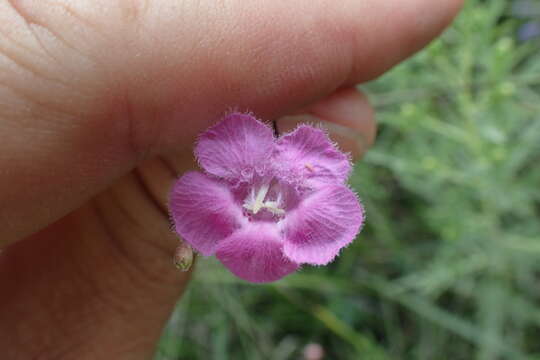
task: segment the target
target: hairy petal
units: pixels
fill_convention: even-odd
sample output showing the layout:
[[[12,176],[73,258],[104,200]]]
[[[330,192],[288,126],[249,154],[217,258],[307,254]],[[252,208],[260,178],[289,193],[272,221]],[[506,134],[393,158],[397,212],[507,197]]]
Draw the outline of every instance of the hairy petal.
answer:
[[[276,153],[274,158],[280,177],[287,179],[294,183],[300,182],[312,188],[317,188],[326,184],[343,184],[347,179],[351,170],[351,164],[348,156],[343,153],[334,146],[324,131],[307,125],[301,125],[294,131],[281,137],[277,142],[276,147]]]
[[[235,275],[245,280],[258,283],[275,281],[297,270],[299,265],[286,258],[283,254],[283,242],[278,233],[275,227],[269,224],[263,224],[251,225],[235,233],[219,244],[216,253],[217,258]]]
[[[174,186],[171,194],[169,207],[177,233],[196,250],[206,256],[213,255],[218,243],[229,236],[241,225],[242,211],[239,205],[235,203],[232,194],[226,185],[199,172],[188,172],[179,179]]]
[[[285,239],[284,248],[285,255],[294,262],[318,265],[325,265],[333,260],[341,248],[351,243],[359,231],[364,219],[363,210],[355,194],[344,185],[330,185],[317,191],[301,202],[299,206],[288,215],[284,228]]]
[[[272,129],[248,114],[232,113],[200,135],[195,151],[195,154],[202,168],[213,175],[233,181],[243,180],[248,182],[256,171],[262,171],[267,163],[272,153],[274,145],[274,139]]]

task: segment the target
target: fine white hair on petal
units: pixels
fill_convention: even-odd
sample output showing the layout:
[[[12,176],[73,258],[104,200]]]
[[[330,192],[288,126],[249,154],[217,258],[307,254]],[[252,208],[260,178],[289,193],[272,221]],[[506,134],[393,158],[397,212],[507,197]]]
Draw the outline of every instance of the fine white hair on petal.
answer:
[[[195,153],[200,166],[206,172],[219,178],[226,179],[233,182],[248,181],[258,172],[264,171],[263,167],[270,162],[274,147],[274,138],[272,128],[248,115],[239,113],[231,113],[221,121],[208,129],[199,136],[195,148]]]
[[[355,194],[346,185],[330,185],[313,193],[301,202],[299,206],[286,217],[284,227],[284,235],[285,239],[284,252],[289,259],[298,263],[305,263],[315,265],[326,265],[336,257],[341,249],[351,243],[358,233],[364,221],[363,210]]]
[[[169,208],[176,232],[196,250],[204,255],[215,255],[230,271],[239,277],[252,282],[275,281],[299,269],[301,264],[324,265],[333,260],[343,248],[350,244],[362,226],[365,216],[356,194],[346,184],[352,168],[350,155],[344,154],[329,137],[326,128],[319,123],[315,127],[303,124],[297,126],[293,131],[276,138],[271,128],[251,115],[231,110],[224,118],[199,136],[195,150],[196,157],[204,172],[187,172],[176,183],[171,194]]]

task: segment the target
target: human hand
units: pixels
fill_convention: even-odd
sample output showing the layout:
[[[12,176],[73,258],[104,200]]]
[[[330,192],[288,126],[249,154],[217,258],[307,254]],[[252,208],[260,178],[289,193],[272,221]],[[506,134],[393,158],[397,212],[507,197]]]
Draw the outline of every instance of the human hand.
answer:
[[[167,194],[174,179],[192,166],[192,146],[195,136],[232,107],[252,111],[262,119],[278,119],[279,131],[289,131],[304,115],[325,122],[343,149],[359,157],[374,140],[375,128],[372,111],[363,95],[350,88],[355,84],[373,79],[429,42],[450,22],[460,6],[461,0],[430,1],[426,0],[259,1],[85,0],[7,0],[0,3],[0,173],[0,245],[5,247],[0,256],[0,345],[5,359],[52,358],[103,359],[141,359],[150,357],[162,328],[190,275],[176,271],[170,260],[178,240],[171,231],[166,209]]]

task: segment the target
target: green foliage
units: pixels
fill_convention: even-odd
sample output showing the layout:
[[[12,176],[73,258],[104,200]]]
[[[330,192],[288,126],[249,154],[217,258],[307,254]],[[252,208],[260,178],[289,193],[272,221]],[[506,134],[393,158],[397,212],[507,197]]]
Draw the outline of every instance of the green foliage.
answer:
[[[540,280],[540,66],[539,43],[517,44],[514,39],[517,22],[507,16],[508,1],[470,1],[454,25],[438,40],[412,59],[365,87],[377,109],[380,131],[376,146],[356,168],[351,184],[360,194],[368,213],[367,225],[357,241],[344,252],[337,262],[326,268],[308,268],[277,283],[263,286],[250,285],[234,278],[212,259],[199,260],[196,277],[171,320],[161,340],[156,359],[270,359],[275,360],[300,359],[303,346],[312,341],[322,344],[329,359],[540,359]]]

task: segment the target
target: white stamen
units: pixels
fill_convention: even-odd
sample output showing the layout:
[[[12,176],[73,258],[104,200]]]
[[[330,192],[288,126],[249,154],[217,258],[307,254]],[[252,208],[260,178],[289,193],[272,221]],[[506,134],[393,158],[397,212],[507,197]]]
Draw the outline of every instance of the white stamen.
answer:
[[[285,214],[285,211],[279,207],[278,203],[273,201],[269,201],[264,204],[264,207],[271,212],[276,215],[281,215]]]
[[[255,201],[253,205],[253,213],[256,214],[260,211],[261,208],[265,207],[265,205],[264,200],[268,192],[269,188],[269,184],[265,184],[260,188],[258,193],[257,194]]]
[[[268,192],[270,187],[269,184],[264,184],[259,190],[256,195],[253,189],[251,191],[249,195],[246,199],[244,203],[243,207],[250,211],[254,214],[256,214],[262,209],[266,209],[272,213],[276,215],[281,215],[285,214],[284,209],[280,208],[282,200],[282,196],[279,192],[276,201],[264,201]]]

